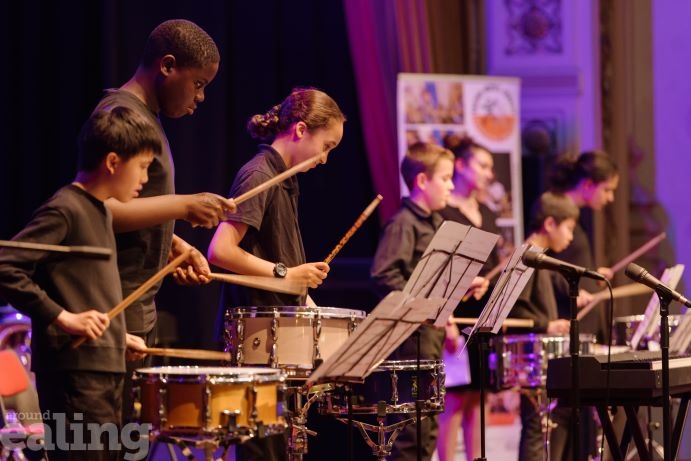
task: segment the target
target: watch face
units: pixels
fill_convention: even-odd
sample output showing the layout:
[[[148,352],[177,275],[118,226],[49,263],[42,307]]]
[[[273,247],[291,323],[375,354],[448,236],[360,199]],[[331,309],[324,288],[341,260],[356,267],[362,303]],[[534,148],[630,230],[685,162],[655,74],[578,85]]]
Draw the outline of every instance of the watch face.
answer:
[[[282,263],[277,263],[274,267],[273,271],[275,276],[278,277],[282,278],[286,276],[287,272],[287,267]]]

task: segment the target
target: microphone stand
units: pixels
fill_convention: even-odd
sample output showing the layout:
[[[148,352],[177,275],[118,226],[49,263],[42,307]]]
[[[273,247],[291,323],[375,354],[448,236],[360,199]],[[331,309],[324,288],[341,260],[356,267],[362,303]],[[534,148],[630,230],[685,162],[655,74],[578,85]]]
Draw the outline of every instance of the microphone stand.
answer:
[[[579,289],[580,276],[575,272],[568,274],[563,273],[569,285],[570,315],[570,340],[569,338],[571,373],[571,425],[570,429],[571,437],[572,457],[573,461],[581,461],[580,446],[580,398],[579,365],[580,341],[577,300]]]
[[[656,290],[660,301],[660,311],[661,323],[660,330],[661,348],[662,370],[662,377],[663,399],[662,403],[663,419],[663,435],[664,461],[673,460],[671,439],[670,424],[671,419],[670,402],[669,365],[669,326],[668,322],[669,306],[672,298],[660,290]]]

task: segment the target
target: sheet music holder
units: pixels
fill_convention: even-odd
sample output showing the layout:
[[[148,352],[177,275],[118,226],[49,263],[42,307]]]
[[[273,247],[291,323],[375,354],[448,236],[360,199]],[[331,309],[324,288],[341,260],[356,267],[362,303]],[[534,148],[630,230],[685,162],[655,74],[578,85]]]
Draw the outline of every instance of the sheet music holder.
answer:
[[[643,319],[636,328],[631,340],[631,348],[636,351],[642,339],[646,337],[650,337],[654,334],[655,330],[659,328],[660,300],[658,295],[654,292],[645,310]],[[665,269],[660,279],[661,282],[669,286],[670,288],[675,289],[679,282],[684,270],[684,265],[679,264]]]
[[[450,221],[444,221],[435,234],[412,273],[403,291],[413,297],[420,298],[443,298],[445,301],[431,317],[436,327],[444,327],[448,319],[469,288],[473,280],[478,274],[496,244],[499,236],[473,227]]]
[[[477,321],[471,330],[466,345],[470,340],[474,333],[479,332],[497,334],[508,316],[520,294],[534,272],[534,268],[526,266],[522,261],[523,255],[528,251],[542,253],[545,249],[525,242],[522,246],[515,248],[500,276],[490,296]]]
[[[310,376],[307,383],[314,383],[327,378],[333,381],[362,381],[422,324],[431,319],[442,328],[453,310],[468,290],[498,240],[498,235],[455,222],[444,221],[433,237],[402,291],[394,291],[384,298],[332,356],[319,366]]]
[[[326,360],[309,376],[307,383],[312,384],[322,381],[348,381],[361,382],[407,338],[423,323],[438,310],[445,300],[440,298],[413,298],[401,291],[390,292],[351,334],[346,342]]]

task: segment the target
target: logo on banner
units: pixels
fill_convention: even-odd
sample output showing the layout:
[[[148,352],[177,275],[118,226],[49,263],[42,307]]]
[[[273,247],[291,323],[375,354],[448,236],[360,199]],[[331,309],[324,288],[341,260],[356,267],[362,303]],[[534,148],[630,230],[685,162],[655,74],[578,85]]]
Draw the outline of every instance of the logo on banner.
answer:
[[[514,102],[513,97],[507,89],[495,84],[491,84],[479,91],[473,100],[471,116],[478,130],[487,138],[493,141],[503,141],[509,138],[516,128],[518,119],[516,111],[516,106]]]

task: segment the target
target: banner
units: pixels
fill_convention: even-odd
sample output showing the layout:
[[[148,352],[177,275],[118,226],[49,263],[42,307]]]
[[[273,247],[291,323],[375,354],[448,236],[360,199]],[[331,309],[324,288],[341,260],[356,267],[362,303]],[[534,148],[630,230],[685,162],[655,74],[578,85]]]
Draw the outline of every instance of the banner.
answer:
[[[502,253],[509,254],[515,245],[523,242],[523,224],[521,170],[520,107],[520,79],[509,77],[400,73],[398,77],[398,96],[397,101],[399,160],[403,157],[409,145],[418,141],[432,142],[441,145],[445,136],[453,134],[470,136],[475,142],[486,147],[493,154],[494,162],[495,180],[484,195],[477,197],[497,214],[497,225],[501,230],[505,247],[500,248]],[[409,194],[405,184],[401,183],[402,196]]]

